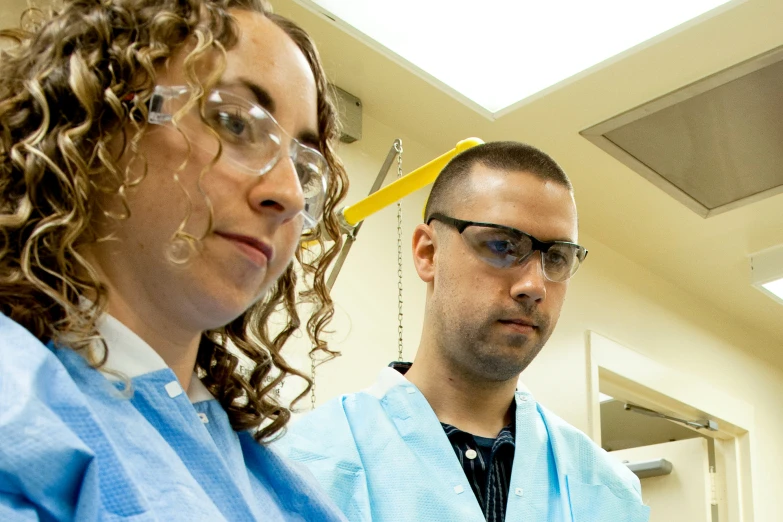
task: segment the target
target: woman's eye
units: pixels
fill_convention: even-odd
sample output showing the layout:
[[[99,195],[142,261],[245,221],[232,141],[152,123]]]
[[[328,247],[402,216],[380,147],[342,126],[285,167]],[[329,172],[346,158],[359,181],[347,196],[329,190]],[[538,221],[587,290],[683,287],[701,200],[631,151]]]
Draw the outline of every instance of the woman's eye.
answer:
[[[224,115],[222,122],[223,126],[229,131],[237,135],[242,135],[246,127],[246,122],[240,118],[234,117],[230,115]]]
[[[246,115],[235,109],[236,110],[218,110],[213,119],[218,131],[229,138],[236,140],[241,140],[247,142],[251,142],[255,139],[252,132],[253,129],[250,118]]]
[[[295,165],[300,184],[306,198],[311,196],[315,186],[315,176],[312,167],[309,165],[303,165],[298,162]]]

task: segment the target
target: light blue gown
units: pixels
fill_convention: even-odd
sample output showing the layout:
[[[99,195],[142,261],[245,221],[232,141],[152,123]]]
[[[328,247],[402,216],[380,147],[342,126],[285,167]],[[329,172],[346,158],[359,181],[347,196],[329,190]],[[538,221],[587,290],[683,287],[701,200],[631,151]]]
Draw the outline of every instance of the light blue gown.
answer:
[[[187,395],[180,387],[175,375],[149,346],[113,318],[104,319],[101,329],[109,347],[108,366],[131,377],[133,392],[129,399],[118,391],[119,385],[88,365],[83,357],[71,350],[43,345],[22,327],[0,313],[0,520],[4,522],[39,520],[48,521],[126,520],[131,521],[334,521],[345,520],[304,469],[297,469],[273,450],[257,444],[249,433],[233,432],[224,410],[196,378]]]
[[[442,426],[425,398],[416,387],[395,370],[386,367],[375,385],[366,391],[336,398],[292,425],[275,447],[308,467],[351,522],[484,522],[484,516]],[[639,480],[626,467],[612,459],[583,434],[540,406],[528,392],[518,391],[516,395],[516,443],[506,515],[506,522],[647,522],[650,509],[642,504]]]

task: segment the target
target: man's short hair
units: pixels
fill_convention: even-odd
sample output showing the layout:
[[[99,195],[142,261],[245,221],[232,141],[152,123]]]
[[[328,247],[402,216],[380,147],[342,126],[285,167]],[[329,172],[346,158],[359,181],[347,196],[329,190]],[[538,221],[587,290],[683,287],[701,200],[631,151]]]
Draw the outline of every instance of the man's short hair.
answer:
[[[425,208],[425,222],[434,212],[448,212],[447,206],[452,203],[458,195],[464,194],[467,178],[475,165],[480,164],[489,168],[512,172],[526,172],[546,181],[551,181],[565,187],[573,192],[572,184],[563,170],[549,155],[534,147],[523,143],[510,141],[500,141],[481,144],[466,150],[455,156],[444,168],[435,181]]]

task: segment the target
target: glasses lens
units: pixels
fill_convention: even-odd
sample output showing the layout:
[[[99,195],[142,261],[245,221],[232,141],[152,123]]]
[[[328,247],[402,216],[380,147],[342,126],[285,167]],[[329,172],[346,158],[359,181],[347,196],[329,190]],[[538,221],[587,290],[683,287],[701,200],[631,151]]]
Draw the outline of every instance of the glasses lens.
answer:
[[[554,282],[561,282],[566,280],[572,276],[578,268],[580,260],[578,259],[579,247],[574,245],[555,243],[542,255],[544,275],[550,280]]]
[[[210,97],[205,108],[205,116],[209,125],[217,132],[223,146],[223,156],[255,172],[262,174],[267,172],[275,163],[280,151],[281,137],[276,124],[266,111],[237,97],[215,92]]]
[[[493,266],[500,268],[507,268],[528,258],[532,252],[532,241],[526,236],[517,236],[506,231],[490,227],[468,226],[462,234],[463,237],[478,257]]]
[[[329,169],[325,158],[317,151],[292,140],[292,149],[291,153],[303,193],[305,201],[305,207],[303,212],[310,228],[320,220],[324,210],[327,186],[326,181]]]

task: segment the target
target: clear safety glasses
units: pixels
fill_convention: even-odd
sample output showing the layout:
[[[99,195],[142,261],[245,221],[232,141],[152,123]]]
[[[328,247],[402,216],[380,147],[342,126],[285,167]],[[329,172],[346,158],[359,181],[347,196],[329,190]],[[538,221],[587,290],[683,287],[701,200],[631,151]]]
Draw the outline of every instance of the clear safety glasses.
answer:
[[[544,277],[553,282],[562,282],[568,280],[577,270],[586,257],[588,252],[584,247],[574,243],[563,241],[555,241],[547,242],[541,241],[526,233],[510,227],[496,224],[468,221],[452,218],[435,212],[427,221],[427,225],[435,219],[456,229],[468,245],[480,259],[497,268],[508,268],[521,265],[536,251],[540,251]]]
[[[204,120],[219,136],[222,146],[221,159],[229,160],[254,175],[263,175],[270,171],[286,153],[294,164],[303,193],[305,202],[303,213],[305,220],[305,228],[314,228],[321,219],[325,203],[329,168],[325,157],[318,151],[303,144],[287,134],[268,111],[258,105],[232,93],[214,89],[205,99],[203,114]],[[157,86],[150,101],[149,123],[162,125],[168,123],[177,115],[177,124],[184,129],[197,123],[196,112],[180,116],[176,114],[189,100],[189,88],[184,86]],[[214,136],[208,136],[204,133],[196,133],[196,147],[217,152]],[[283,150],[284,135],[288,137],[288,151]]]

